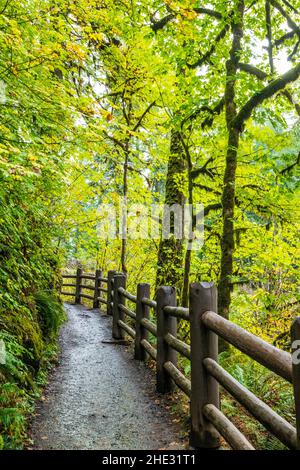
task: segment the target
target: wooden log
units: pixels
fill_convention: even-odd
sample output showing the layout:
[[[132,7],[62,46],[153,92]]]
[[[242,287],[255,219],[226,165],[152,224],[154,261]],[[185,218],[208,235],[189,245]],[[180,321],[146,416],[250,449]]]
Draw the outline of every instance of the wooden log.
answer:
[[[135,331],[128,325],[123,321],[119,319],[118,322],[119,327],[122,329],[130,336],[134,339],[135,337]]]
[[[136,303],[137,299],[136,296],[135,296],[126,290],[122,288],[119,288],[119,291],[122,293],[124,297],[133,302]]]
[[[156,309],[157,303],[157,302],[148,298],[144,297],[142,300],[142,304],[143,302],[146,306],[147,305],[152,308]]]
[[[95,279],[95,275],[86,274],[82,274],[81,277],[81,279],[93,280]]]
[[[166,334],[170,333],[175,337],[177,333],[177,318],[164,314],[164,309],[166,305],[176,306],[176,292],[175,287],[163,286],[158,288],[156,297],[157,299],[156,315],[157,319],[157,348],[156,371],[156,385],[158,393],[167,393],[174,390],[174,382],[171,377],[167,372],[164,366],[166,362],[170,362],[177,366],[177,353],[166,343],[165,338]]]
[[[255,450],[251,444],[245,437],[221,411],[216,407],[212,404],[206,404],[203,408],[203,413],[206,418],[210,421],[234,450]]]
[[[100,280],[100,281],[104,283],[108,283],[108,278],[102,277],[101,275]]]
[[[270,370],[292,383],[292,363],[290,354],[271,345],[265,341],[250,333],[233,323],[216,314],[214,311],[207,311],[203,316],[203,323],[212,331],[213,331],[238,349],[258,362]]]
[[[94,291],[94,287],[92,286],[81,284],[80,283],[80,287],[81,289],[85,289],[89,290]]]
[[[150,284],[144,283],[140,283],[137,285],[136,304],[136,320],[135,325],[136,335],[135,340],[134,359],[144,361],[147,359],[146,349],[141,344],[142,340],[148,340],[148,331],[142,323],[142,320],[148,320],[150,311],[148,306],[142,303],[142,297],[150,297]]]
[[[295,449],[297,445],[296,442],[297,440],[295,428],[283,418],[274,411],[266,404],[235,379],[216,362],[210,358],[205,358],[203,362],[206,369],[228,392],[252,414],[267,429],[289,448]]]
[[[168,332],[165,336],[165,340],[169,345],[170,346],[185,357],[189,359],[190,359],[191,355],[191,350],[190,346],[185,343],[172,335]]]
[[[68,283],[64,284],[62,284],[62,287],[76,287],[76,284]]]
[[[189,321],[189,310],[188,308],[180,307],[176,307],[166,306],[164,310],[164,312],[171,315],[177,317],[175,318],[183,319]]]
[[[184,374],[171,362],[169,361],[164,364],[164,367],[175,383],[188,397],[190,397],[191,391],[191,384],[190,380],[185,377]]]
[[[157,337],[157,328],[156,326],[153,322],[146,318],[143,318],[141,321],[141,325],[148,331],[152,334]]]
[[[99,292],[101,288],[101,283],[100,279],[102,275],[102,271],[100,269],[96,269],[95,274],[94,294],[93,307],[94,309],[98,309],[100,305],[100,303],[98,299]]]
[[[146,350],[149,355],[155,360],[156,360],[157,356],[157,351],[146,339],[142,339],[141,342],[142,347]]]
[[[66,292],[60,292],[60,295],[73,296],[74,296],[74,293]]]
[[[109,292],[108,291],[108,289],[100,287],[99,286],[98,291],[105,293]]]
[[[107,299],[101,298],[103,297],[98,297],[97,300],[99,300],[99,303],[102,303],[107,305]],[[111,306],[113,305],[112,303]]]
[[[113,318],[112,335],[114,339],[124,340],[125,336],[124,335],[124,331],[119,324],[119,320],[124,321],[124,312],[119,308],[119,304],[125,305],[125,299],[123,295],[119,292],[118,288],[122,286],[125,290],[126,284],[126,276],[123,274],[115,274],[113,278],[114,286],[113,314]]]
[[[85,298],[91,300],[95,299],[94,298],[93,296],[86,294],[81,293],[80,296],[81,298]]]
[[[76,273],[75,275],[67,274],[62,274],[62,278],[66,278],[67,279],[71,278],[76,279],[77,275],[76,277]]]
[[[111,302],[113,301],[112,297],[111,292],[113,289],[113,279],[116,272],[115,270],[110,270],[109,272],[108,270],[107,287],[107,314],[109,315],[113,315],[113,310],[111,307]]]
[[[300,317],[296,317],[294,321],[291,328],[292,354],[292,364],[293,384],[294,396],[296,416],[296,421],[297,443],[297,449],[300,450]]]
[[[119,304],[119,309],[120,309],[127,315],[133,319],[136,319],[136,313],[131,310],[126,306],[121,304]]]
[[[202,317],[207,310],[217,310],[217,293],[216,286],[212,283],[203,282],[190,284],[190,323],[191,345],[191,422],[190,443],[193,448],[217,448],[220,444],[219,436],[212,424],[207,420],[203,413],[203,408],[205,404],[212,404],[219,408],[219,387],[217,381],[207,373],[206,369],[203,364],[203,359],[207,357],[217,360],[218,354],[218,340],[217,336],[207,328],[202,321]]]
[[[81,300],[80,298],[81,296],[81,281],[82,269],[80,268],[78,268],[76,274],[76,285],[75,300],[75,304],[80,304]]]

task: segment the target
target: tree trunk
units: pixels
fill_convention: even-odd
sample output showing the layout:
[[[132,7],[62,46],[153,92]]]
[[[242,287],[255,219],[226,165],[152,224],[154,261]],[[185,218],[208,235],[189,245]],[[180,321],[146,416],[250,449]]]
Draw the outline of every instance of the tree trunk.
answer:
[[[189,249],[186,250],[184,264],[184,272],[183,287],[181,301],[181,305],[184,307],[188,307],[189,289],[189,280],[191,264],[191,257],[192,253],[191,249],[192,247],[193,239],[189,239],[188,242]],[[189,204],[193,206],[193,181],[191,171],[192,173],[192,164],[191,159],[189,154],[187,155],[188,171],[188,192]],[[194,230],[195,226],[194,219],[193,217],[192,229]]]
[[[179,295],[181,291],[183,271],[183,259],[184,255],[183,248],[183,239],[177,239],[172,235],[167,239],[161,238],[159,246],[157,267],[156,284],[156,288],[164,285],[175,286]],[[177,130],[173,130],[171,135],[170,150],[166,183],[165,204],[169,206],[176,204],[183,206],[185,202],[186,186],[186,162],[184,149],[182,145],[180,134]],[[171,233],[174,232],[174,219],[172,216],[170,225]]]
[[[223,229],[221,243],[221,264],[218,294],[218,313],[228,319],[231,299],[231,283],[233,271],[234,235],[235,184],[235,180],[237,163],[237,153],[239,144],[240,130],[233,125],[233,121],[237,115],[237,111],[235,101],[235,87],[241,48],[241,41],[243,34],[243,26],[244,0],[237,0],[232,26],[232,46],[230,52],[230,56],[226,64],[226,80],[225,99],[226,121],[228,132],[228,142],[226,158],[226,162],[223,185],[222,204]]]
[[[129,147],[129,143],[130,142],[126,141],[125,148],[125,156],[123,170],[123,202],[125,205],[124,209],[126,210],[127,199],[128,187],[128,172],[129,152],[130,154]],[[127,272],[126,260],[127,254],[127,223],[126,218],[127,218],[126,214],[123,214],[123,229],[125,229],[125,233],[124,230],[122,235],[121,252],[121,268],[122,272],[126,274]],[[124,225],[125,222],[125,227]]]

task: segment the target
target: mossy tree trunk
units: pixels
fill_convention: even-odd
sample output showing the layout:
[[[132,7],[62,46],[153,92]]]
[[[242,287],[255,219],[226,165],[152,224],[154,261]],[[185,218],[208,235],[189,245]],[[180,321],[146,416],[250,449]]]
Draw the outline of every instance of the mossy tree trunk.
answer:
[[[170,224],[170,228],[171,236],[167,239],[161,238],[159,246],[157,268],[156,283],[156,287],[166,285],[175,286],[179,296],[182,288],[184,252],[183,240],[174,238],[174,218],[171,213]],[[165,204],[169,206],[176,204],[183,206],[186,199],[187,174],[186,167],[186,158],[179,131],[173,130],[171,134],[170,149],[168,164],[165,193]]]
[[[230,56],[226,64],[226,80],[225,99],[226,121],[228,133],[228,140],[224,178],[223,184],[222,205],[223,229],[221,243],[221,266],[218,293],[218,313],[228,319],[231,297],[231,283],[233,271],[234,235],[235,184],[237,161],[237,155],[241,130],[233,124],[237,114],[237,110],[235,100],[236,86],[238,67],[241,49],[241,43],[243,32],[244,0],[237,0],[236,5],[235,14],[232,24],[232,32],[233,38],[230,52]]]

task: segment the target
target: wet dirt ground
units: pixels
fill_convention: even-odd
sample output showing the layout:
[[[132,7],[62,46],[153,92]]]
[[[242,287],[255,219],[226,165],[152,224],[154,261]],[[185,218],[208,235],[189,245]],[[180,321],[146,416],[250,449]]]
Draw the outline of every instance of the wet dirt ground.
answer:
[[[111,318],[100,314],[98,310],[90,310],[85,307],[66,304],[68,319],[61,330],[60,339],[61,354],[59,364],[51,376],[50,381],[42,400],[38,403],[31,430],[34,449],[133,450],[184,449],[182,432],[173,421],[172,417],[158,400],[155,390],[154,373],[143,364],[133,359],[132,354],[127,347],[116,344],[101,343],[111,339]]]

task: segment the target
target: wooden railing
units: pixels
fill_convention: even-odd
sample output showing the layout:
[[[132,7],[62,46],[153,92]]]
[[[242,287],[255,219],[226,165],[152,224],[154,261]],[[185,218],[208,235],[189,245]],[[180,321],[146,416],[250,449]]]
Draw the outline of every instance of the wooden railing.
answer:
[[[112,335],[114,339],[124,341],[128,335],[134,342],[134,358],[143,362],[150,356],[156,363],[156,384],[158,393],[168,393],[173,391],[176,385],[190,398],[191,429],[190,434],[190,445],[195,448],[218,448],[220,444],[220,434],[233,449],[253,450],[254,448],[246,438],[220,410],[219,384],[225,389],[260,423],[290,449],[300,449],[300,364],[292,363],[291,355],[273,346],[217,314],[217,292],[214,283],[194,283],[190,285],[190,308],[176,306],[176,292],[174,287],[161,287],[157,290],[155,300],[150,299],[150,284],[138,283],[135,295],[126,290],[126,275],[109,270],[107,278],[102,277],[101,271],[97,270],[95,275],[86,275],[78,268],[76,275],[63,275],[64,279],[75,279],[76,283],[62,285],[76,288],[73,293],[61,292],[62,295],[73,295],[76,303],[81,303],[82,298],[91,300],[95,309],[104,303],[107,307],[107,314],[112,316]],[[218,364],[218,337],[222,338],[247,355],[284,379],[293,384],[296,421],[296,428],[241,384]],[[177,320],[189,321],[190,331],[190,345],[177,338]],[[191,373],[189,378],[179,369],[177,361],[179,354],[191,361]],[[300,317],[296,317],[291,329],[292,341],[297,341],[300,347]],[[81,283],[83,278],[94,281],[92,287]],[[93,290],[93,296],[83,293],[84,289]],[[150,309],[154,310],[154,315],[150,315]],[[126,306],[129,300],[131,307]]]

